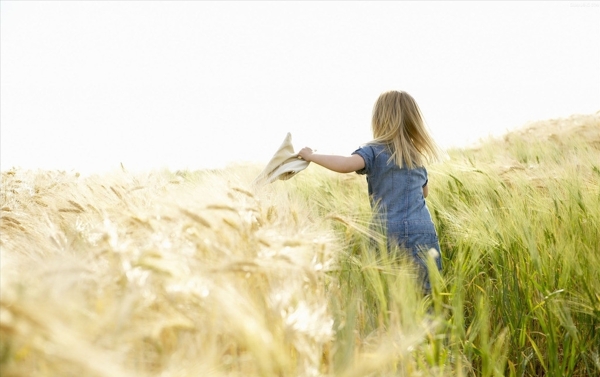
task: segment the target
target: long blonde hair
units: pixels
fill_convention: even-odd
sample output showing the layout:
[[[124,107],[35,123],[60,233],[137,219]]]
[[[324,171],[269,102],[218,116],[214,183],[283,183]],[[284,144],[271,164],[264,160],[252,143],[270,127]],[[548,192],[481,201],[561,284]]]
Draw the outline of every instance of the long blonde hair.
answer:
[[[381,94],[374,106],[372,119],[373,143],[384,144],[389,148],[390,160],[394,160],[397,165],[401,167],[405,166],[410,169],[424,165],[425,160],[430,163],[439,160],[441,152],[425,126],[422,114],[414,98],[404,91],[389,91]]]

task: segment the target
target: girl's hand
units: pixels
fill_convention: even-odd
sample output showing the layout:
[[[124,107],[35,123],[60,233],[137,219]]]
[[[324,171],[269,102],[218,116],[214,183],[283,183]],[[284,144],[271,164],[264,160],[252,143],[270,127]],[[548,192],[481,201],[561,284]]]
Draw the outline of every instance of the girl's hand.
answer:
[[[314,153],[312,149],[307,147],[305,147],[301,149],[298,154],[298,157],[310,162],[312,154]]]

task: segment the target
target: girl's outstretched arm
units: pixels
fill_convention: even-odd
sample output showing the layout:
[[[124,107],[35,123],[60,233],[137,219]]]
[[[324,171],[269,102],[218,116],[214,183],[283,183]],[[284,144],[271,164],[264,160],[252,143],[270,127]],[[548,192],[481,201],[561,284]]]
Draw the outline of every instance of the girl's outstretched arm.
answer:
[[[365,167],[365,163],[362,157],[356,154],[349,156],[330,155],[314,153],[312,149],[305,147],[298,153],[301,158],[307,161],[315,163],[335,172],[346,173],[357,171]]]

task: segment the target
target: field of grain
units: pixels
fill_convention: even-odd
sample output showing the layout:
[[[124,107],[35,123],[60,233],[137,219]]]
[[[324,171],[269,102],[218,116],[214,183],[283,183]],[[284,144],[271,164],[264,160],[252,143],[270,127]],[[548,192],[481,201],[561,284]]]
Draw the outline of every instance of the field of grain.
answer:
[[[109,174],[82,176],[72,172],[3,170],[0,196],[1,218],[0,249],[0,375],[5,376],[179,377],[200,376],[599,376],[600,372],[600,113],[532,123],[499,139],[486,140],[474,148],[450,150],[446,161],[429,167],[430,189],[428,204],[440,235],[444,268],[441,274],[432,273],[433,295],[421,298],[414,286],[412,266],[383,252],[384,238],[373,229],[364,177],[355,174],[335,175],[313,164],[293,178],[257,188],[250,185],[263,166],[232,166],[222,170],[129,172],[124,168]]]

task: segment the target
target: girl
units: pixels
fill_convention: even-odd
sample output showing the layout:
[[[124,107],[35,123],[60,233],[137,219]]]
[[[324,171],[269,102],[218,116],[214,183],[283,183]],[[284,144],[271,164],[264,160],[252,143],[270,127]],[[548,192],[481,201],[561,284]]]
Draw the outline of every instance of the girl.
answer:
[[[388,240],[388,247],[397,246],[407,251],[417,264],[425,293],[429,293],[431,289],[427,268],[427,255],[432,248],[437,251],[434,256],[437,268],[441,270],[440,248],[435,228],[425,201],[428,194],[428,178],[424,163],[438,160],[440,155],[439,149],[426,129],[421,112],[416,102],[408,93],[401,91],[390,91],[381,94],[374,106],[372,120],[373,140],[355,151],[349,156],[318,154],[308,147],[303,148],[299,153],[299,157],[309,162],[313,162],[333,171],[341,173],[355,172],[367,175],[368,191],[372,208],[376,211],[378,220],[385,224]]]

